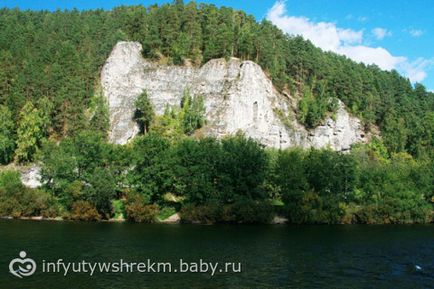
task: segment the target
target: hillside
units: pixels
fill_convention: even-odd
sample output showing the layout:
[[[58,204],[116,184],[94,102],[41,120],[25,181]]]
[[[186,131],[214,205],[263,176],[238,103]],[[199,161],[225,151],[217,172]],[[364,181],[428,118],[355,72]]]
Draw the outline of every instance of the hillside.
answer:
[[[336,99],[340,99],[354,116],[359,117],[367,130],[374,124],[380,128],[383,141],[390,152],[407,152],[417,157],[425,157],[433,153],[433,117],[434,95],[418,84],[414,89],[409,82],[394,71],[390,72],[382,71],[374,66],[365,66],[331,53],[326,53],[299,37],[287,36],[267,21],[257,23],[254,18],[236,10],[191,2],[185,5],[178,1],[172,5],[141,7],[120,7],[110,11],[58,11],[54,13],[1,9],[0,14],[0,99],[3,116],[10,116],[12,122],[3,121],[1,159],[4,164],[15,158],[24,161],[31,160],[45,138],[61,139],[87,129],[103,131],[107,129],[107,118],[98,104],[99,75],[103,65],[115,44],[120,40],[138,41],[142,44],[144,56],[164,64],[186,64],[197,66],[207,63],[210,59],[236,57],[242,60],[251,60],[259,64],[279,91],[286,92],[300,100],[296,106],[298,121],[308,128],[314,128],[324,123],[325,118],[336,110]],[[34,125],[38,128],[29,141],[24,130],[30,121],[19,112],[39,114],[40,118]]]
[[[190,2],[175,1],[172,5],[121,7],[112,10],[40,12],[0,9],[0,162],[5,165],[0,166],[0,217],[41,217],[80,220],[126,220],[138,222],[159,222],[170,216],[183,222],[268,223],[274,219],[297,223],[347,224],[432,223],[434,219],[433,157],[434,131],[434,95],[419,84],[413,85],[395,71],[383,71],[375,66],[366,66],[332,53],[325,53],[300,37],[286,35],[267,21],[258,22],[241,11]]]

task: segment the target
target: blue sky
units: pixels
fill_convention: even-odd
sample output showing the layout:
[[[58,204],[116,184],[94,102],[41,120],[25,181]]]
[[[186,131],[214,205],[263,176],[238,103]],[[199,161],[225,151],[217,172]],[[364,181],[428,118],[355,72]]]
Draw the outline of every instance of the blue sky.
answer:
[[[271,0],[254,1],[248,0],[231,1],[227,0],[208,0],[199,2],[213,3],[219,6],[228,6],[243,10],[253,15],[259,20],[265,18],[270,20],[284,31],[293,34],[300,34],[309,39],[316,45],[326,50],[330,50],[347,56],[357,61],[368,63],[375,63],[385,69],[396,69],[409,78],[414,82],[422,82],[429,90],[434,90],[434,18],[431,14],[434,10],[434,1],[428,0],[399,0],[389,1],[367,0],[363,1],[335,0],[289,0],[285,1]],[[149,4],[172,2],[161,0],[80,0],[74,1],[52,0],[25,0],[21,1],[11,0],[2,0],[0,6],[13,7],[36,10],[45,9],[49,10],[78,8],[79,9],[110,8],[121,5]]]

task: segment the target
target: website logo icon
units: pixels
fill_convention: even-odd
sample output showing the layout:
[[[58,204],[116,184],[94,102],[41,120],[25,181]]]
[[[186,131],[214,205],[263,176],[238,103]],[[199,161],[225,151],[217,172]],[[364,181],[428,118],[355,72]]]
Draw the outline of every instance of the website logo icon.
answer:
[[[35,273],[36,269],[36,264],[34,260],[30,258],[26,258],[27,254],[25,251],[21,251],[18,256],[21,258],[16,258],[12,260],[9,264],[9,272],[13,275],[19,278],[27,277],[30,276]]]

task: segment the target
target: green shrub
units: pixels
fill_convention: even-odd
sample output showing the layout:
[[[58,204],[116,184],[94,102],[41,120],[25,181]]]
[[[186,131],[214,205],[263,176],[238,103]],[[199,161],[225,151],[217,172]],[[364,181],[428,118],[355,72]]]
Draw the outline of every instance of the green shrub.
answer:
[[[4,216],[21,217],[42,216],[51,217],[58,214],[59,209],[56,200],[47,192],[37,189],[26,188],[21,182],[19,172],[13,171],[5,171],[0,174],[0,215]]]
[[[265,200],[260,202],[247,199],[242,199],[232,204],[222,205],[216,202],[209,202],[203,205],[198,205],[188,204],[183,207],[180,212],[182,220],[185,222],[196,222],[209,224],[222,222],[225,223],[268,223],[272,220],[274,213],[271,203]]]
[[[80,200],[75,202],[72,205],[71,211],[69,215],[69,218],[73,220],[86,221],[99,221],[101,218],[96,208],[91,203],[87,201]]]
[[[244,200],[239,200],[232,205],[229,206],[232,208],[232,214],[235,218],[235,221],[239,223],[270,223],[274,215],[273,207],[270,202],[265,200],[261,201],[246,200],[242,199]]]
[[[9,217],[17,218],[21,216],[21,213],[20,206],[17,200],[13,198],[4,198],[5,193],[3,189],[0,189],[0,216],[4,217],[8,216]]]
[[[409,199],[386,198],[378,203],[374,203],[363,206],[356,214],[357,222],[367,224],[399,224],[422,223],[430,223],[432,216],[432,207],[420,201]]]
[[[183,206],[180,212],[181,220],[184,222],[193,223],[197,223],[197,222],[201,223],[210,224],[215,223],[220,220],[221,212],[221,208],[218,204],[209,202],[209,203],[201,205],[197,205],[189,204]]]
[[[143,196],[137,193],[132,193],[127,196],[125,207],[125,212],[126,216],[129,221],[137,222],[150,223],[154,223],[158,214],[159,214],[159,209],[158,205],[154,204],[147,204],[145,201]]]
[[[1,172],[0,173],[0,188],[4,189],[7,194],[13,195],[13,194],[18,192],[24,188],[23,184],[21,182],[20,177],[20,173],[17,171],[10,170],[6,170]]]

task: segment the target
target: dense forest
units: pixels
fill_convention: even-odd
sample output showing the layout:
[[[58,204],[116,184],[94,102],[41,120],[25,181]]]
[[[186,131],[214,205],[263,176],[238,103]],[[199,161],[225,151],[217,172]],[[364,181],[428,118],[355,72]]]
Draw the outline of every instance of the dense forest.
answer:
[[[34,216],[57,217],[78,220],[96,220],[123,217],[131,221],[144,222],[154,222],[179,212],[183,221],[192,222],[266,223],[271,221],[276,214],[287,217],[291,223],[423,223],[432,222],[433,178],[432,164],[428,161],[416,161],[407,153],[398,153],[391,156],[385,155],[385,148],[379,143],[355,147],[348,155],[328,150],[304,150],[296,148],[278,151],[265,149],[256,142],[239,135],[222,139],[181,137],[173,140],[154,131],[152,124],[150,131],[124,146],[109,144],[104,141],[102,135],[92,132],[82,132],[73,137],[67,137],[58,144],[51,142],[44,146],[42,156],[42,175],[45,186],[34,190],[22,186],[18,172],[8,171],[0,172],[0,215],[18,217]]]
[[[359,64],[335,53],[324,52],[299,36],[287,35],[265,19],[259,23],[251,16],[230,8],[192,2],[175,1],[164,5],[119,7],[109,11],[21,11],[17,9],[0,9],[0,163],[41,161],[43,165],[44,187],[36,190],[23,188],[16,173],[7,171],[0,175],[0,215],[22,216],[40,214],[92,219],[109,218],[121,212],[130,219],[140,221],[153,221],[156,215],[181,211],[186,219],[212,221],[266,221],[276,209],[294,222],[332,223],[345,222],[430,222],[432,217],[434,137],[434,95],[421,84],[414,85],[395,71],[382,71],[376,66]],[[108,124],[107,112],[99,83],[100,70],[115,43],[120,40],[139,41],[143,46],[144,56],[160,63],[200,65],[213,58],[234,57],[253,60],[262,66],[277,88],[299,98],[298,119],[308,127],[316,127],[336,106],[336,99],[342,100],[353,114],[361,118],[367,130],[375,126],[381,129],[381,139],[375,139],[370,145],[355,147],[348,156],[325,150],[301,151],[297,149],[282,151],[266,150],[253,141],[239,136],[222,140],[186,138],[196,129],[203,125],[203,100],[185,96],[179,108],[171,108],[162,116],[155,116],[145,93],[138,99],[136,120],[140,125],[143,136],[127,146],[120,147],[105,143]]]

